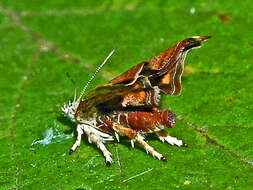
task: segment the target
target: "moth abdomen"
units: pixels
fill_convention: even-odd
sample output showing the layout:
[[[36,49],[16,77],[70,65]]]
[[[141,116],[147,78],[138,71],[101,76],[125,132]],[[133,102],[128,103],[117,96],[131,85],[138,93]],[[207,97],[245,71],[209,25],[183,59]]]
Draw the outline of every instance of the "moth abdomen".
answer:
[[[110,127],[110,123],[109,121],[117,123],[126,127],[134,130],[137,132],[148,133],[162,130],[166,127],[168,128],[172,128],[175,124],[176,119],[176,115],[174,114],[169,110],[159,110],[158,108],[154,108],[150,111],[134,111],[124,112],[122,111],[114,112],[110,114],[98,117],[99,124],[103,124]]]
[[[140,112],[131,112],[127,113],[128,118],[128,123],[131,128],[137,130],[135,131],[148,132],[152,132],[161,130],[165,128],[165,127],[169,127],[170,128],[174,126],[175,122],[175,114],[174,114],[169,110],[160,110],[157,108],[153,108],[152,112],[138,111]]]

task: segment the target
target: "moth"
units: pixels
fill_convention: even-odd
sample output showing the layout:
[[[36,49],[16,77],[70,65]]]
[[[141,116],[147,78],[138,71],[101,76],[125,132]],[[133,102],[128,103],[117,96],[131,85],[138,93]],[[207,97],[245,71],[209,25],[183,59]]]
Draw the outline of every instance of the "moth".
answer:
[[[97,87],[84,95],[85,90],[96,74],[102,67],[113,53],[112,51],[87,83],[79,98],[76,100],[76,91],[74,101],[63,105],[62,110],[65,115],[77,123],[77,137],[75,142],[68,153],[72,154],[80,144],[82,135],[86,134],[90,143],[95,143],[102,153],[105,158],[106,165],[110,166],[112,162],[111,154],[105,146],[106,142],[115,140],[120,141],[120,136],[127,136],[130,140],[132,147],[136,141],[149,153],[160,160],[168,161],[162,154],[158,152],[145,141],[145,135],[148,133],[155,133],[160,141],[179,146],[186,146],[186,144],[176,138],[169,135],[164,129],[174,127],[176,120],[176,115],[171,111],[167,109],[162,109],[159,104],[161,94],[176,96],[180,94],[181,90],[181,77],[184,67],[184,61],[187,54],[190,50],[201,47],[201,42],[206,41],[211,36],[195,36],[186,39],[178,43],[170,48],[147,61],[140,63],[103,85]]]

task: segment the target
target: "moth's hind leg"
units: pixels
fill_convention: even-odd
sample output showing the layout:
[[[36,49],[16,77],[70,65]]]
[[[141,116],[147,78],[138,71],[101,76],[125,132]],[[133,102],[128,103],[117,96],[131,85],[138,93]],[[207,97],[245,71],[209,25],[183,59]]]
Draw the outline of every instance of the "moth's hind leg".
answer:
[[[70,155],[75,151],[78,146],[80,146],[81,141],[81,137],[83,133],[82,125],[77,125],[77,130],[76,128],[77,132],[77,136],[76,140],[74,144],[70,150],[69,153]]]
[[[148,143],[144,141],[144,137],[142,137],[142,136],[138,134],[135,138],[137,141],[138,142],[142,145],[147,152],[148,153],[149,153],[154,157],[158,158],[158,159],[163,161],[167,161],[167,159],[161,154],[154,150],[154,148],[149,145],[148,144]]]
[[[156,132],[156,133],[160,141],[165,142],[166,142],[172,145],[182,146],[187,147],[185,146],[189,146],[181,141],[183,140],[178,140],[178,139],[167,134],[168,133],[164,130],[163,130]]]
[[[118,133],[124,134],[125,135],[131,139],[131,143],[133,147],[135,139],[139,144],[143,146],[144,149],[154,157],[158,158],[158,159],[163,161],[167,161],[167,159],[161,154],[154,150],[154,148],[149,145],[145,142],[144,137],[143,137],[134,130],[130,128],[124,127],[124,126],[114,122],[110,121],[107,120],[106,122],[104,119],[104,121],[107,125],[112,127],[112,129],[116,131]]]

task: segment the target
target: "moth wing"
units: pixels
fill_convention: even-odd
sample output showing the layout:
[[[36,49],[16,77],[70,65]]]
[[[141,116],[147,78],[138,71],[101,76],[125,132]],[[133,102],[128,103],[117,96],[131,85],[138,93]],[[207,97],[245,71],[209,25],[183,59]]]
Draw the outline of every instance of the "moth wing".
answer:
[[[120,106],[126,107],[129,106],[139,106],[137,107],[145,106],[158,105],[160,96],[160,91],[158,87],[151,84],[148,78],[148,74],[146,75],[142,75],[143,71],[145,71],[145,67],[150,63],[147,62],[143,62],[138,64],[122,74],[108,82],[107,85],[124,85],[128,87],[126,93],[121,96]],[[118,106],[115,102],[110,102],[111,106],[112,105]],[[105,107],[105,104],[102,105]]]
[[[115,110],[122,110],[131,108],[134,109],[139,109],[136,107],[142,107],[154,105],[158,105],[159,99],[159,89],[151,86],[144,86],[143,79],[139,78],[134,84],[129,85],[123,84],[108,85],[101,86],[93,90],[85,96],[82,101],[85,105],[85,109],[91,109],[95,107],[99,108],[100,110],[109,112]]]
[[[157,55],[151,59],[147,62],[143,62],[133,67],[127,71],[115,78],[111,80],[108,84],[132,84],[136,82],[139,78],[144,76],[147,77],[150,82],[152,87],[157,87],[162,93],[170,95],[179,95],[181,91],[181,76],[183,72],[184,66],[184,61],[187,54],[191,49],[198,48],[201,46],[201,42],[206,40],[210,38],[210,36],[195,36],[197,37],[188,38],[178,43],[167,50]]]
[[[188,38],[178,43],[174,46],[152,58],[145,67],[147,71],[143,71],[147,76],[150,72],[149,79],[153,86],[158,86],[162,93],[170,95],[179,95],[181,91],[181,78],[184,68],[184,61],[187,54],[190,50],[201,47],[201,42],[205,41],[212,37],[208,36],[196,36],[191,38]]]
[[[103,85],[98,87],[94,89],[84,96],[82,98],[77,109],[76,116],[76,118],[88,118],[93,116],[93,114],[97,112],[97,108],[104,103],[108,102],[112,102],[116,103],[119,101],[120,97],[127,93],[129,88],[126,86],[122,84],[118,84],[114,85]],[[107,107],[103,108],[106,109],[106,108]]]
[[[172,95],[176,95],[180,94],[181,90],[181,76],[183,72],[184,64],[184,60],[187,52],[180,52],[180,47],[182,46],[176,45],[154,57],[147,62],[142,62],[123,73],[117,77],[113,79],[108,83],[113,85],[118,84],[134,84],[137,80],[141,81],[144,76],[149,80],[151,86],[155,90],[151,90],[151,94],[157,94],[153,97],[158,97],[161,91],[162,93]],[[133,95],[135,94],[131,94],[132,99],[139,99],[140,94]],[[130,97],[130,95],[127,96]]]
[[[148,62],[143,62],[138,64],[110,81],[104,86],[96,89],[99,95],[102,92],[102,87],[104,90],[108,88],[108,94],[103,94],[103,96],[98,95],[97,100],[97,107],[107,111],[124,109],[125,108],[139,109],[141,107],[158,106],[160,99],[160,93],[168,94],[173,95],[179,95],[181,88],[181,77],[183,70],[183,63],[186,53],[179,54],[179,49],[175,46],[161,53],[153,58]],[[99,98],[102,101],[98,101]]]
[[[140,63],[135,66],[134,66],[130,69],[116,77],[107,83],[107,84],[111,85],[120,84],[132,84],[137,80],[140,75],[140,74],[143,70],[146,64],[147,66],[148,62],[143,62],[141,63]]]
[[[207,36],[203,36],[201,37],[194,37],[183,40],[174,46],[152,58],[147,62],[140,63],[110,81],[105,85],[96,88],[83,97],[81,104],[85,104],[85,106],[79,105],[79,107],[85,107],[85,112],[93,112],[91,110],[95,107],[100,109],[103,111],[110,111],[124,109],[128,107],[133,107],[135,110],[143,106],[147,106],[158,105],[160,92],[170,95],[178,95],[181,91],[181,76],[183,72],[185,58],[188,51],[192,49],[200,47],[202,41],[204,41],[211,37]]]
[[[170,95],[179,95],[181,92],[181,77],[183,73],[184,67],[184,62],[187,52],[182,52],[180,53],[176,53],[174,58],[171,59],[171,63],[170,61],[167,65],[166,61],[164,64],[164,67],[160,68],[155,74],[149,77],[152,82],[152,85],[158,86],[162,93]]]

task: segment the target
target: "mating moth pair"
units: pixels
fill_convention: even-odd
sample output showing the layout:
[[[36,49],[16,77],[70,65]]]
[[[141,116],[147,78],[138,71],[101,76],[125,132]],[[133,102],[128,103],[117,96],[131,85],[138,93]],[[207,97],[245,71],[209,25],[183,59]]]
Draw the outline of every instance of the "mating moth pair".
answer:
[[[101,68],[113,53],[112,51],[98,69],[87,84],[78,99],[74,98],[74,101],[61,107],[64,114],[77,123],[77,138],[69,153],[73,153],[80,144],[82,133],[86,134],[90,143],[94,142],[102,152],[105,158],[106,165],[110,166],[112,162],[111,154],[104,145],[105,142],[115,140],[120,141],[119,136],[127,136],[130,140],[132,147],[136,141],[149,153],[160,160],[167,161],[165,157],[149,145],[145,140],[145,133],[155,133],[162,142],[166,142],[172,145],[183,146],[187,146],[182,141],[168,135],[164,129],[174,127],[176,120],[176,115],[169,110],[164,110],[159,107],[160,94],[173,95],[179,95],[181,91],[181,76],[183,72],[185,56],[189,50],[201,47],[201,42],[210,38],[210,36],[196,36],[184,40],[146,62],[142,62],[108,82],[107,84],[99,86],[85,95],[83,95],[88,85],[95,75]]]

